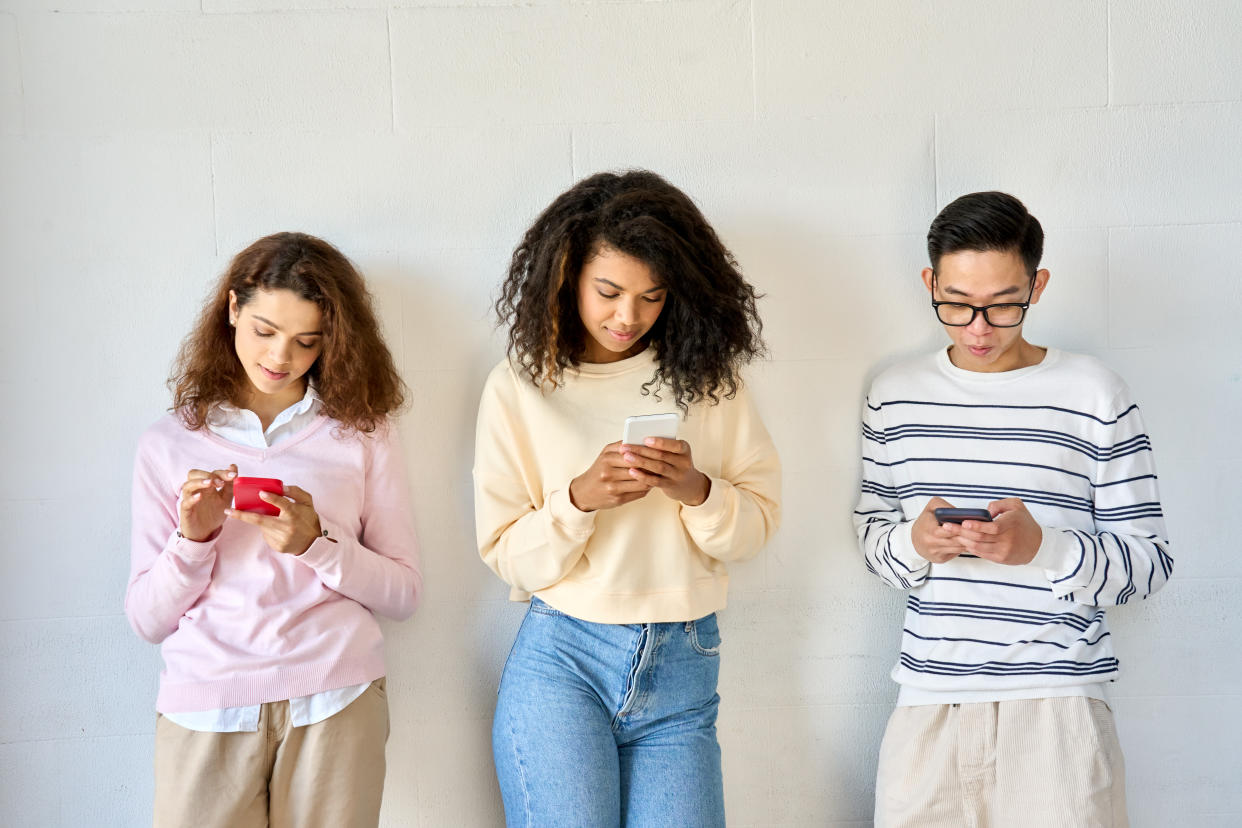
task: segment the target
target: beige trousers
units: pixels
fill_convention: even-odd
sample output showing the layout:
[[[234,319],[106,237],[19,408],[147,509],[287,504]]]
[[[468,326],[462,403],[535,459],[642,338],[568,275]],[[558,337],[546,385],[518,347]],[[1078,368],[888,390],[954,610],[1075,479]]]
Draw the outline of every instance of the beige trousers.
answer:
[[[284,828],[377,826],[386,767],[384,749],[390,727],[384,678],[379,678],[350,706],[321,722],[303,727],[290,727],[288,701],[262,704],[258,732],[216,733],[187,730],[160,716],[156,719],[154,828]]]
[[[1124,765],[1111,711],[1104,702],[1081,696],[952,705],[928,705],[897,708],[891,716],[881,747],[877,781],[875,828],[1125,828],[1128,824],[1125,804]]]

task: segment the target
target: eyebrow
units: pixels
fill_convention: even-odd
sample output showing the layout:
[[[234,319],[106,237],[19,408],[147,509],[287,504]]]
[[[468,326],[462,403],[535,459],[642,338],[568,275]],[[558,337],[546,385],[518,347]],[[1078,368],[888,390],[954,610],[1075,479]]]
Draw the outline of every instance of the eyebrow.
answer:
[[[1012,286],[992,294],[990,298],[999,298],[1012,295],[1022,290],[1022,286]],[[942,286],[942,291],[947,295],[951,295],[969,298],[969,294],[954,287],[950,286]]]
[[[625,292],[625,289],[615,283],[601,277],[595,277],[593,281],[609,286],[618,291]],[[667,289],[663,286],[656,286],[643,292],[644,295],[647,294],[665,290]]]
[[[279,326],[267,319],[254,313],[253,317],[257,320],[273,328],[278,331],[282,330]],[[309,331],[296,334],[294,336],[322,336],[322,331]]]

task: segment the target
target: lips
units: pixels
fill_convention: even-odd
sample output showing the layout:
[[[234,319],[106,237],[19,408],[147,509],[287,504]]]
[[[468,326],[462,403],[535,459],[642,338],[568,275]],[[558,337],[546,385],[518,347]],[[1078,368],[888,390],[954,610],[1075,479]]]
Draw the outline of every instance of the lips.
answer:
[[[264,374],[269,380],[276,381],[282,380],[289,376],[289,372],[274,372],[261,365],[258,365]]]
[[[624,332],[611,329],[607,329],[610,335],[615,339],[621,342],[629,342],[636,338],[639,331]]]
[[[992,346],[968,346],[968,349],[973,356],[980,357],[984,356],[992,350]]]

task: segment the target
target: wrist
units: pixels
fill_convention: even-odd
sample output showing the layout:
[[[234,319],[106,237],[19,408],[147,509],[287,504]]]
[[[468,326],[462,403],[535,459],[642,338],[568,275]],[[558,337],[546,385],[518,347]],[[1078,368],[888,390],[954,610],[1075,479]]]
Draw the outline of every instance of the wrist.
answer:
[[[592,512],[596,510],[582,503],[580,497],[580,492],[574,487],[579,487],[580,478],[575,477],[571,482],[567,489],[568,498],[572,506],[580,512]]]
[[[218,527],[202,536],[199,533],[189,532],[184,529],[179,527],[177,531],[177,536],[182,539],[196,543],[201,543],[208,542],[215,539],[221,533],[221,528]]]
[[[686,498],[683,498],[681,502],[688,506],[694,507],[702,505],[707,499],[710,494],[711,486],[711,479],[704,473],[698,472],[699,478],[698,483],[691,495]]]

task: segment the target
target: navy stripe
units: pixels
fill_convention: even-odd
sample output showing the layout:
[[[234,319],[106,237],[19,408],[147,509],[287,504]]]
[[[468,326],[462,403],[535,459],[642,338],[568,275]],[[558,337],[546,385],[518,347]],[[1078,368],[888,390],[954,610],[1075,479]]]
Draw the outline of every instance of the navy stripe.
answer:
[[[863,434],[865,438],[883,446],[904,439],[924,438],[1042,443],[1070,449],[1097,461],[1120,458],[1140,451],[1151,450],[1150,441],[1146,434],[1140,433],[1112,446],[1099,446],[1087,440],[1065,432],[1043,429],[1006,427],[992,428],[929,424],[906,424],[883,430],[877,430],[863,424]]]
[[[1111,657],[1084,663],[1067,660],[1058,660],[1050,662],[1018,662],[1013,664],[992,661],[977,663],[960,663],[940,661],[932,659],[916,659],[903,652],[899,658],[902,665],[914,671],[933,674],[965,676],[972,675],[987,675],[1000,676],[1050,674],[1055,675],[1093,675],[1115,671],[1118,667],[1118,659]]]
[[[1090,499],[1036,490],[996,486],[989,488],[953,483],[920,483],[903,485],[900,489],[864,479],[860,487],[861,492],[874,494],[884,499],[908,500],[921,496],[962,497],[971,498],[985,502],[1013,497],[1021,498],[1024,502],[1051,506],[1093,514],[1093,505]]]
[[[866,406],[873,411],[880,411],[885,407],[901,405],[909,405],[954,408],[1006,410],[1037,410],[1056,411],[1090,419],[1103,425],[1113,425],[1138,408],[1137,403],[1132,405],[1112,420],[1105,420],[1088,413],[1062,407],[1052,406],[998,405],[951,403],[914,400],[894,400],[881,403],[879,407],[871,406],[869,401]]]
[[[925,580],[930,581],[951,581],[980,584],[998,585],[1015,588],[1045,592],[1052,592],[1051,587],[1038,586],[999,581],[956,577],[940,576],[930,576]]]
[[[1093,646],[1097,644],[1103,639],[1110,636],[1110,632],[1104,632],[1094,640],[1090,641],[1082,637],[1077,638],[1069,645],[1052,641],[1034,640],[1025,639],[1010,641],[994,641],[967,637],[927,636],[920,635],[907,628],[903,628],[903,633],[924,641],[940,641],[978,643],[986,645],[1008,647],[1018,645],[1029,645],[1036,644],[1053,646],[1065,650],[1070,649],[1073,644],[1081,643],[1087,646]]]
[[[1079,544],[1080,548],[1080,557],[1073,571],[1068,575],[1053,581],[1053,583],[1059,584],[1071,578],[1079,572],[1085,559],[1086,548],[1081,537],[1075,532],[1071,532],[1071,536],[1075,538]]]
[[[907,601],[907,607],[916,614],[967,617],[985,617],[1019,623],[1038,625],[1055,624],[1071,626],[1083,631],[1103,619],[1103,611],[1097,609],[1089,618],[1076,613],[1052,613],[1036,610],[981,604],[971,604],[955,602],[922,601],[912,594]]]
[[[1092,479],[1087,475],[1053,466],[1022,462],[958,458],[954,457],[911,457],[889,463],[878,461],[864,456],[863,460],[868,460],[878,466],[885,467],[896,467],[907,463],[924,462],[936,465],[950,463],[972,464],[1041,469],[1080,478],[1091,484]]]
[[[962,610],[956,611],[928,609],[911,610],[917,615],[931,617],[953,617],[1024,624],[1030,626],[1046,626],[1050,623],[1074,628],[1083,633],[1092,625],[1079,617],[1070,615],[1065,617],[1058,621],[1053,621],[1049,619],[1035,619],[1027,617],[983,610],[971,611]]]

